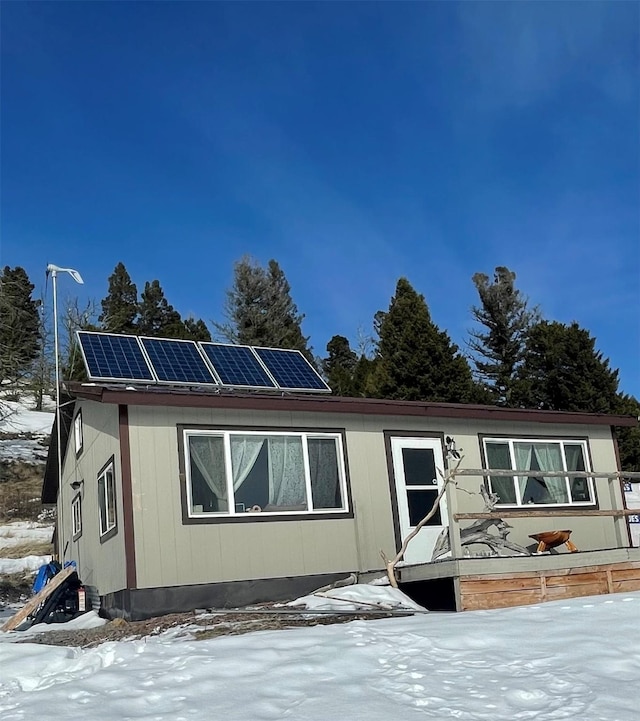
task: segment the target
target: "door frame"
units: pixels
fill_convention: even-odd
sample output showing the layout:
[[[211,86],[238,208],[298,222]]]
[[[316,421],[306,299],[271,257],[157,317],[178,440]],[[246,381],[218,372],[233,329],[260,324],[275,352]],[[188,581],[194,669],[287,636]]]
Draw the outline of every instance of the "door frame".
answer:
[[[387,463],[387,474],[389,483],[392,512],[393,531],[396,545],[396,553],[400,550],[403,541],[400,524],[398,499],[397,494],[397,486],[393,461],[392,448],[391,444],[392,438],[412,438],[428,440],[439,440],[441,445],[444,469],[445,474],[448,470],[448,462],[445,445],[445,432],[433,432],[398,430],[383,430],[386,457]],[[447,516],[447,525],[450,525],[449,520]]]

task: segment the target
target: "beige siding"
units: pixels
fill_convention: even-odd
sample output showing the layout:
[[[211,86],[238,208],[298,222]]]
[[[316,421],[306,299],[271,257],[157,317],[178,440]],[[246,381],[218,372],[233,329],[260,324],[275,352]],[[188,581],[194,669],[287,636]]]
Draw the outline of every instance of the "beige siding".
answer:
[[[626,522],[622,519],[616,520],[610,517],[570,517],[554,518],[551,511],[548,518],[508,519],[512,528],[508,539],[525,547],[535,543],[528,535],[548,530],[569,529],[573,531],[571,539],[580,549],[585,551],[619,547],[626,545]],[[502,423],[486,423],[482,423],[482,434],[515,437],[552,437],[560,439],[588,437],[588,445],[591,456],[592,470],[609,472],[616,469],[616,461],[609,428],[582,426],[561,426],[530,424],[511,424],[506,428]],[[447,433],[455,437],[458,445],[464,452],[463,468],[482,468],[478,424],[452,423],[447,425]],[[470,495],[463,490],[478,492],[482,477],[465,477],[460,479],[456,497],[459,512],[474,512],[484,510],[484,504],[479,495]],[[596,494],[599,508],[605,510],[622,507],[622,499],[619,481],[610,482],[603,478],[595,480]],[[462,528],[472,521],[462,521]]]
[[[58,527],[64,527],[67,534],[61,547],[66,549],[64,560],[75,560],[78,565],[79,574],[84,584],[96,586],[101,595],[124,588],[126,584],[124,546],[122,493],[118,422],[118,407],[84,402],[75,407],[82,409],[83,436],[83,449],[79,458],[75,456],[73,434],[71,435],[63,471],[62,491],[58,506],[58,513],[63,515],[63,522]],[[114,460],[114,470],[116,486],[117,514],[117,534],[100,544],[97,484],[97,474],[112,456]],[[80,491],[82,498],[82,534],[76,542],[71,539],[71,502],[76,493],[70,486],[70,482],[84,480]]]
[[[438,419],[287,412],[249,412],[153,407],[129,407],[135,547],[139,588],[214,582],[381,569],[380,549],[391,555],[396,548],[384,432],[453,435],[464,456],[463,467],[479,469],[482,465],[479,434],[539,437],[589,437],[589,447],[594,470],[615,470],[615,459],[609,429],[590,426],[557,426],[546,424],[485,422]],[[182,519],[177,424],[223,427],[344,429],[347,467],[354,518],[273,521],[265,518],[235,523],[185,524]],[[626,523],[608,518],[553,518],[551,513],[549,518],[513,519],[510,540],[525,545],[531,544],[528,534],[560,527],[573,529],[572,539],[582,551],[626,545]],[[605,509],[622,506],[619,484],[597,479],[598,507]],[[102,418],[107,447],[111,441],[117,457],[117,408],[108,406],[96,413],[96,419]],[[459,491],[455,492],[459,512],[482,511],[481,497]],[[119,577],[109,570],[105,591],[124,587],[124,559]],[[477,493],[481,477],[461,478],[460,488]],[[107,457],[106,448],[97,450],[94,464],[100,469]],[[122,533],[108,543],[122,544]],[[116,465],[116,477],[120,481],[119,460]],[[92,551],[94,566],[98,559],[97,552]],[[97,518],[96,499],[92,502]]]
[[[358,567],[354,519],[331,519],[274,521],[260,520],[239,523],[183,524],[180,491],[177,424],[244,425],[255,424],[255,414],[251,415],[253,423],[248,423],[247,414],[155,408],[130,408],[130,428],[138,584],[140,588],[165,585],[190,584],[352,571]],[[286,412],[268,420],[271,425],[285,427],[312,426],[320,426],[320,418],[296,418]]]

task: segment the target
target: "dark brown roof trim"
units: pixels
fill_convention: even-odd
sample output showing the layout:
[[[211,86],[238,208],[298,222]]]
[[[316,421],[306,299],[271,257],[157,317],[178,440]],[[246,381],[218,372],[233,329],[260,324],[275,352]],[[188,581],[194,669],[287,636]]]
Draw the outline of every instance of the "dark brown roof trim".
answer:
[[[200,408],[241,409],[267,411],[325,412],[387,416],[402,416],[469,419],[566,424],[580,424],[610,426],[638,426],[638,420],[630,416],[498,407],[490,406],[364,398],[351,398],[322,395],[283,395],[258,393],[226,392],[217,393],[183,390],[172,388],[142,388],[72,383],[67,385],[67,389],[76,397],[103,403],[146,406],[162,406]]]

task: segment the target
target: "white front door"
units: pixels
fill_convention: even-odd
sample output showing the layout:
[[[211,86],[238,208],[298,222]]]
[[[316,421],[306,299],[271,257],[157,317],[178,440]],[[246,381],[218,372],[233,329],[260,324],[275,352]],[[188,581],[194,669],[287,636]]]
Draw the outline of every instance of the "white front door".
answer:
[[[441,441],[437,439],[401,437],[391,437],[391,445],[401,538],[402,542],[407,536],[430,511],[439,491],[442,487],[443,479],[440,472],[444,472],[444,466]],[[410,542],[403,560],[407,563],[422,563],[430,561],[437,538],[448,523],[448,519],[445,496],[443,496],[435,514]]]

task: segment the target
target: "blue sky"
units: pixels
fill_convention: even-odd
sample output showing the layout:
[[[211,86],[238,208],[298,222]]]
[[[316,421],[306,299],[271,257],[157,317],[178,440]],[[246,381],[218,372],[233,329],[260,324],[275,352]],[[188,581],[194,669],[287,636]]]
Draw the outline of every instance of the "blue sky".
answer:
[[[621,373],[621,388],[640,397],[640,7],[634,2],[323,3],[19,2],[2,4],[1,265],[23,266],[40,290],[47,262],[78,268],[87,283],[82,289],[61,276],[60,294],[102,300],[113,268],[122,260],[140,291],[147,280],[159,279],[167,299],[184,315],[220,320],[234,261],[248,253],[262,263],[275,257],[284,269],[316,354],[323,354],[329,337],[338,333],[355,340],[359,329],[370,333],[374,312],[387,308],[398,278],[404,275],[425,296],[434,320],[462,347],[472,323],[469,308],[478,300],[470,276],[504,264],[517,272],[517,285],[549,320],[576,321],[597,337],[597,346]]]

